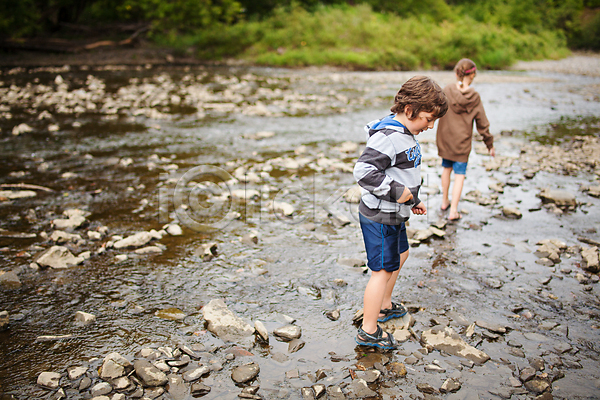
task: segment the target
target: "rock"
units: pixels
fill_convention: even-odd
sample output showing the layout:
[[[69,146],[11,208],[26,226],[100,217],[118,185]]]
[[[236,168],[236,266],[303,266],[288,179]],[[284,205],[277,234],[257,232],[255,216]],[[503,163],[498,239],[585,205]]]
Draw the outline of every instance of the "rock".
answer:
[[[38,375],[37,384],[46,388],[52,389],[56,389],[59,387],[59,383],[61,376],[61,374],[53,372],[43,372]]]
[[[541,191],[538,196],[542,199],[542,202],[547,203],[553,203],[557,206],[563,208],[570,208],[574,209],[577,205],[576,197],[571,193],[566,191],[560,190],[554,190],[545,188]]]
[[[194,383],[191,387],[191,392],[192,396],[196,397],[200,397],[205,395],[209,393],[211,391],[210,387],[204,384],[200,383]]]
[[[488,321],[476,320],[475,324],[480,327],[496,333],[505,334],[506,332],[506,327],[503,326],[499,324],[487,322]]]
[[[96,319],[95,315],[91,314],[81,311],[77,311],[75,314],[75,319],[76,323],[77,323],[84,326],[92,324]]]
[[[510,207],[503,207],[502,212],[505,217],[513,219],[519,219],[523,216],[520,210],[516,208]]]
[[[273,201],[269,203],[268,208],[270,208],[275,215],[279,214],[284,216],[289,217],[293,215],[295,211],[295,208],[290,204],[285,202]]]
[[[302,387],[301,390],[302,399],[305,400],[314,400],[316,399],[314,391],[311,387]]]
[[[58,269],[68,268],[79,264],[83,262],[85,258],[78,256],[74,256],[65,246],[53,246],[36,256],[34,260],[40,267],[48,267]]]
[[[119,240],[114,243],[114,248],[121,249],[131,247],[141,247],[151,241],[155,237],[149,232],[139,232],[135,234],[128,237],[124,239]]]
[[[72,234],[64,231],[56,230],[50,235],[50,240],[55,242],[60,245],[60,244],[64,244],[70,242],[76,243],[80,242],[84,242],[80,235],[76,234]]]
[[[107,382],[99,382],[90,389],[90,392],[93,397],[102,396],[111,393],[113,389],[111,385]]]
[[[551,386],[550,382],[544,379],[538,378],[540,377],[536,377],[524,383],[524,385],[527,390],[536,394],[540,394],[544,392],[550,388]]]
[[[592,246],[586,248],[582,250],[581,254],[583,259],[584,268],[589,271],[595,273],[600,272],[600,259],[598,247]]]
[[[91,387],[92,382],[90,377],[84,376],[81,380],[79,384],[79,390],[82,391],[87,389],[90,387]]]
[[[33,128],[28,125],[25,123],[21,123],[21,124],[14,126],[12,130],[12,135],[17,136],[22,135],[20,134],[25,133],[33,131]]]
[[[15,200],[25,198],[29,198],[37,196],[37,194],[35,191],[27,190],[18,190],[14,191],[10,190],[0,190],[0,199]]]
[[[366,384],[371,384],[377,381],[381,376],[381,371],[375,369],[369,370],[364,371],[358,370],[354,373],[358,379],[362,379],[366,381],[368,383]]]
[[[134,252],[137,254],[143,255],[148,254],[155,254],[162,253],[163,251],[162,247],[156,246],[147,246],[135,250]]]
[[[353,379],[350,383],[346,388],[347,392],[347,398],[352,399],[361,399],[371,397],[378,397],[377,393],[369,388],[366,381],[362,379]]]
[[[165,385],[168,381],[168,379],[164,372],[161,371],[156,367],[146,360],[136,360],[133,365],[135,370],[136,375],[141,379],[142,383],[146,386],[154,387],[161,386]]]
[[[114,352],[107,355],[104,359],[102,366],[100,367],[99,374],[100,378],[109,380],[110,379],[115,379],[127,375],[133,368],[132,364],[125,358],[118,353]]]
[[[335,386],[330,386],[327,388],[327,392],[328,400],[345,400],[346,398],[342,390],[339,386],[333,385]]]
[[[600,198],[600,185],[595,185],[597,186],[587,186],[582,188],[582,191],[587,193],[589,195],[598,198]]]
[[[341,317],[340,310],[335,309],[337,310],[332,310],[328,311],[325,313],[326,317],[332,321],[336,321]]]
[[[301,328],[295,325],[290,324],[274,330],[273,334],[285,340],[289,340],[296,339],[300,338],[302,333]]]
[[[232,377],[233,381],[239,384],[246,383],[257,377],[260,371],[260,367],[255,363],[253,362],[248,364],[237,367],[233,369],[231,377]]]
[[[76,380],[80,378],[87,372],[87,368],[85,367],[68,367],[67,370],[67,374],[70,380]]]
[[[536,373],[535,369],[531,367],[525,367],[520,371],[519,375],[519,379],[523,382],[527,382],[535,377]]]
[[[449,378],[444,381],[444,382],[440,388],[440,392],[443,393],[451,393],[460,390],[461,386],[460,382],[454,379],[450,378]]]
[[[338,258],[337,263],[344,266],[353,267],[361,267],[366,265],[366,264],[365,260],[361,259],[353,258]]]
[[[444,351],[450,354],[466,358],[476,363],[480,364],[484,363],[490,359],[490,356],[463,341],[450,327],[434,327],[422,333],[421,340],[424,345],[430,345],[439,351]]]
[[[22,284],[17,274],[13,271],[0,271],[0,285],[1,285],[8,288],[17,288],[21,287]]]
[[[183,231],[181,227],[177,224],[169,224],[166,228],[166,232],[171,235],[174,236],[179,236],[183,234]]]
[[[183,379],[188,382],[197,380],[199,379],[203,376],[209,374],[211,370],[208,366],[199,366],[199,367],[186,371],[183,375]]]
[[[254,326],[255,330],[259,337],[263,342],[267,342],[269,341],[269,337],[268,332],[265,326],[262,322],[257,320]]]
[[[303,340],[299,339],[293,339],[289,342],[288,347],[288,353],[294,353],[300,350],[301,349],[305,346],[305,342]]]
[[[244,234],[241,239],[241,242],[248,245],[253,246],[257,245],[259,241],[258,235],[255,231],[250,233]]]
[[[135,386],[129,378],[125,376],[124,376],[111,380],[113,388],[113,389],[118,391],[127,390],[127,391],[132,390]]]
[[[405,366],[403,363],[397,362],[391,362],[387,367],[388,371],[392,376],[397,377],[403,377],[407,375],[407,371]]]
[[[254,334],[255,329],[230,311],[222,300],[218,299],[213,299],[203,308],[204,319],[208,322],[208,330],[221,338],[241,338],[250,336]]]
[[[55,229],[62,230],[74,230],[83,226],[87,223],[86,219],[83,215],[79,214],[73,214],[65,219],[55,219],[52,221],[52,225]]]
[[[427,383],[418,383],[416,386],[417,390],[421,392],[422,393],[428,394],[432,394],[437,393],[437,390],[429,384]]]
[[[182,400],[186,399],[188,390],[186,385],[183,379],[180,375],[173,374],[168,375],[167,391],[171,399],[176,400]]]
[[[327,387],[325,385],[321,384],[315,384],[312,386],[313,392],[314,390],[315,397],[316,399],[320,399],[323,395],[325,395],[327,391]]]
[[[211,260],[218,255],[217,250],[217,243],[212,242],[214,243],[208,243],[202,244],[199,248],[194,251],[194,256],[200,257],[206,262]]]

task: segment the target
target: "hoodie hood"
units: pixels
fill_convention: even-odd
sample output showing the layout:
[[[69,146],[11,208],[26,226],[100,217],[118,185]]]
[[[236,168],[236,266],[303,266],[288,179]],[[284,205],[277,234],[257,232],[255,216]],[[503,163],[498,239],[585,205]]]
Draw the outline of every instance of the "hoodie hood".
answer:
[[[394,119],[395,114],[391,114],[381,119],[372,121],[368,123],[365,127],[365,131],[370,135],[372,131],[380,130],[384,128],[391,128],[403,132],[408,131],[404,125]]]
[[[479,93],[470,87],[464,92],[460,91],[455,84],[447,85],[445,92],[449,101],[449,105],[455,113],[459,114],[464,113],[470,113],[481,102],[480,98]]]

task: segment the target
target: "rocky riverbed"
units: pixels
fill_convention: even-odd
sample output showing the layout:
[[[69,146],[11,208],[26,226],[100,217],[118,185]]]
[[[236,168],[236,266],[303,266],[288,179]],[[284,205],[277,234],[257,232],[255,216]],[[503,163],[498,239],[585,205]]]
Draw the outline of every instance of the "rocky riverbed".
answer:
[[[381,352],[356,346],[354,341],[366,282],[365,253],[356,217],[357,193],[351,170],[364,145],[363,124],[386,113],[396,89],[415,72],[365,73],[333,71],[133,65],[15,67],[2,69],[0,112],[1,163],[0,224],[0,391],[3,399],[118,399],[141,398],[174,399],[314,399],[372,398],[377,399],[589,399],[600,398],[598,264],[600,208],[600,78],[589,72],[545,71],[530,64],[512,72],[481,72],[475,80],[491,120],[498,156],[491,159],[478,142],[470,159],[459,222],[450,224],[440,209],[440,170],[433,131],[419,136],[423,151],[423,198],[429,210],[427,217],[412,217],[409,228],[411,255],[398,281],[395,297],[411,311],[406,317],[385,325],[403,345],[395,352]],[[452,81],[452,73],[425,71],[443,85]],[[596,57],[585,58],[586,71],[600,66]]]

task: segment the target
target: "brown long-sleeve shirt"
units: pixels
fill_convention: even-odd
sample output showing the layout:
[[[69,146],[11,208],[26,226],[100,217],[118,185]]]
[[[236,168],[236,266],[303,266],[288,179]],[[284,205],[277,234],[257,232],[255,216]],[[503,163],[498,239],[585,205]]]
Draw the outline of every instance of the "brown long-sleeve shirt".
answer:
[[[436,139],[438,150],[438,155],[443,158],[448,160],[467,163],[472,146],[473,126],[474,121],[477,129],[488,149],[493,148],[493,137],[489,131],[490,124],[488,120],[478,92],[470,87],[464,92],[461,92],[454,82],[443,89],[448,99],[449,107],[447,113],[439,120],[438,125]]]

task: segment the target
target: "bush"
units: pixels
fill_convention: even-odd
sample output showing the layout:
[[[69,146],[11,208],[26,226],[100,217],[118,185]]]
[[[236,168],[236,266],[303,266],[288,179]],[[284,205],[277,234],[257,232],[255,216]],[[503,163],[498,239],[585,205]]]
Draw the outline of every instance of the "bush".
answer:
[[[520,59],[556,58],[568,54],[564,35],[545,30],[536,34],[520,32],[516,29],[477,21],[468,16],[437,23],[426,17],[402,17],[394,15],[376,13],[367,5],[356,7],[344,6],[318,7],[312,14],[299,7],[276,9],[272,17],[259,22],[241,22],[232,26],[221,26],[217,29],[196,35],[192,41],[200,56],[215,59],[226,57],[236,57],[261,65],[290,66],[327,65],[366,70],[380,70],[451,69],[459,58],[470,57],[483,68],[498,69],[503,68]]]

